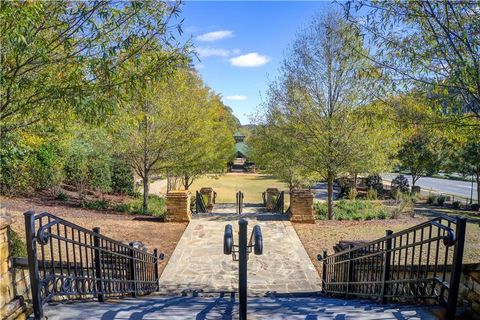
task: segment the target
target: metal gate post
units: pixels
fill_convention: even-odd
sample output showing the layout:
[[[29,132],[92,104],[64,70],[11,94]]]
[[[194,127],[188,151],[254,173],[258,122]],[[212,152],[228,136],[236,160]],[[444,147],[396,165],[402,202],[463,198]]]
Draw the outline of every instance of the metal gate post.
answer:
[[[247,253],[248,255],[247,246],[247,231],[248,221],[244,219],[240,219],[238,223],[239,225],[239,300],[240,320],[247,320],[247,258],[248,260]]]
[[[129,253],[129,258],[130,256],[129,263],[130,275],[130,279],[129,279],[132,286],[132,291],[131,296],[134,298],[138,297],[137,296],[137,289],[138,291],[137,285],[136,264],[136,260],[134,247],[134,243],[130,241],[129,246],[130,246]]]
[[[91,230],[94,232],[94,242],[95,260],[94,264],[95,264],[96,283],[98,293],[97,297],[99,302],[103,302],[105,301],[104,296],[104,286],[102,278],[102,254],[100,246],[100,237],[98,236],[100,233],[100,227],[96,227]]]
[[[456,223],[456,228],[455,232],[456,240],[454,251],[452,266],[452,270],[449,288],[447,305],[446,318],[447,320],[451,320],[455,319],[456,307],[458,298],[459,286],[461,278],[462,266],[466,228],[466,218],[462,217],[458,217]]]
[[[325,294],[326,292],[327,271],[327,257],[328,255],[326,250],[323,251],[322,260],[322,293]]]
[[[39,280],[39,269],[37,255],[36,245],[37,241],[35,233],[35,229],[34,212],[30,211],[24,213],[25,224],[26,238],[26,243],[27,249],[29,270],[30,282],[32,293],[32,302],[34,311],[34,315],[35,319],[43,319],[43,305],[41,297],[41,290]]]
[[[154,263],[154,275],[156,283],[156,291],[159,291],[159,275],[158,268],[159,260],[159,256],[157,248],[155,248],[153,253],[155,258]]]
[[[391,230],[386,230],[386,237],[387,237],[385,241],[383,269],[382,280],[382,284],[381,301],[383,304],[387,302],[387,300],[384,296],[388,293],[388,289],[389,285],[386,282],[391,280],[390,275],[391,277],[391,256],[392,242],[392,238],[390,237],[393,233],[393,231]]]

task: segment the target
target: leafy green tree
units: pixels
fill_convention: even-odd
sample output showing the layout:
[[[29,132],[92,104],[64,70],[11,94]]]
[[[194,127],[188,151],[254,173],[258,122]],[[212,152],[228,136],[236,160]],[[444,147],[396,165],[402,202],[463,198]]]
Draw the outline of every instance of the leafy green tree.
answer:
[[[189,111],[182,118],[187,123],[187,127],[183,129],[183,134],[187,135],[188,142],[182,145],[182,158],[176,161],[168,171],[170,175],[180,178],[183,188],[187,190],[197,178],[208,173],[219,173],[223,171],[234,153],[233,147],[234,143],[233,134],[230,128],[232,117],[230,112],[217,95],[204,85],[200,78],[192,69],[187,72],[179,72],[174,90],[174,96],[171,101],[180,109]]]
[[[179,2],[147,1],[128,1],[124,2],[108,1],[31,1],[15,2],[3,1],[0,5],[0,41],[2,48],[1,52],[0,83],[0,118],[3,142],[6,138],[6,133],[26,128],[40,122],[55,121],[67,111],[72,111],[91,121],[98,121],[115,108],[122,88],[147,76],[152,77],[162,72],[167,64],[175,62],[175,53],[181,55],[188,51],[187,47],[179,46],[174,38],[177,27],[181,32],[181,25],[174,21],[180,11]],[[125,65],[148,51],[150,56],[149,63],[126,69]],[[164,55],[168,51],[174,54]]]
[[[350,170],[358,155],[369,142],[363,139],[362,135],[369,129],[365,127],[360,113],[356,109],[361,106],[370,104],[373,97],[372,92],[378,88],[378,73],[358,52],[364,52],[362,39],[355,29],[337,14],[333,13],[313,19],[309,27],[301,33],[292,45],[292,50],[283,63],[281,78],[270,87],[267,113],[275,112],[281,115],[282,130],[286,138],[301,145],[301,157],[297,159],[310,173],[324,177],[328,185],[328,218],[333,220],[333,185],[335,177]]]
[[[480,204],[480,135],[477,136],[465,143],[465,144],[462,148],[459,159],[460,159],[459,166],[460,172],[467,174],[474,174],[477,186],[477,203]]]
[[[432,174],[437,173],[441,165],[441,162],[439,148],[439,142],[431,134],[424,131],[415,133],[405,141],[402,144],[398,153],[398,157],[402,168],[406,169],[412,174],[412,189],[420,177],[428,174]]]
[[[456,111],[466,111],[480,117],[480,39],[477,34],[480,27],[480,14],[477,1],[452,1],[446,0],[436,1],[428,0],[422,1],[354,0],[342,3],[347,18],[355,24],[358,30],[368,38],[375,49],[375,54],[372,58],[385,74],[391,74],[393,87],[403,84],[407,91],[413,84],[426,87],[426,92],[444,91],[449,99],[460,103],[455,106]]]
[[[256,166],[260,167],[273,175],[283,182],[286,183],[290,191],[296,188],[303,186],[309,179],[305,168],[300,161],[302,154],[301,146],[294,140],[287,138],[282,129],[272,116],[261,124],[257,125],[251,133],[248,142],[250,149],[250,159],[255,162]]]

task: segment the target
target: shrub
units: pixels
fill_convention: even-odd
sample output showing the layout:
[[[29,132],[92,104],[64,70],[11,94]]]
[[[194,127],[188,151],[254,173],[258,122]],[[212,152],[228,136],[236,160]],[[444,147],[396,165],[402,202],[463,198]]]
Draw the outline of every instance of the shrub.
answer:
[[[443,206],[446,200],[446,196],[444,195],[439,195],[437,198],[437,202],[439,206]]]
[[[407,193],[409,190],[409,184],[408,180],[405,176],[401,175],[398,176],[392,180],[391,185],[392,192],[396,192],[397,190],[403,193]]]
[[[57,193],[56,198],[57,200],[64,201],[68,200],[68,196],[65,192],[61,191]]]
[[[111,191],[111,179],[112,175],[111,164],[111,160],[107,155],[100,151],[96,151],[89,145],[81,141],[75,141],[70,147],[65,167],[66,182],[72,184],[80,191],[82,191],[89,188],[104,192]]]
[[[33,136],[21,137],[13,135],[9,135],[2,143],[0,150],[0,192],[3,194],[15,194],[23,192],[30,192],[36,190],[43,190],[52,188],[58,186],[61,182],[63,178],[63,168],[64,162],[63,153],[60,149],[54,142],[48,141],[44,142],[40,138]]]
[[[382,178],[378,175],[369,175],[366,180],[366,184],[368,188],[368,189],[372,189],[376,191],[377,193],[377,194],[383,191],[383,182]]]
[[[381,204],[368,202],[369,201],[349,200],[341,200],[334,203],[334,216],[336,220],[354,220],[356,221],[363,220],[384,219],[388,217],[386,210]],[[314,208],[317,219],[323,220],[327,220],[328,214],[327,203],[319,202],[314,202]]]
[[[327,220],[328,214],[328,208],[326,203],[322,202],[314,202],[314,211],[316,215],[316,218],[320,220]]]
[[[118,203],[120,204],[116,204],[112,205],[112,210],[119,212],[130,212],[131,210],[131,208],[130,204],[126,203]]]
[[[124,162],[119,160],[115,160],[112,165],[111,186],[113,192],[126,195],[133,195],[134,191],[134,176],[132,170],[129,165]]]
[[[389,215],[386,209],[384,208],[383,208],[378,212],[377,217],[378,219],[383,220],[387,219],[388,216],[389,218]]]
[[[82,203],[82,207],[87,209],[104,210],[108,209],[109,207],[109,202],[105,200],[101,199],[103,200],[86,201],[85,199]]]
[[[396,219],[400,217],[402,215],[406,213],[407,213],[412,216],[414,215],[414,204],[416,200],[416,199],[415,195],[413,195],[406,193],[402,193],[398,191],[397,193],[395,206],[391,209],[391,213],[390,216],[392,219]]]
[[[471,209],[469,210],[475,211],[479,211],[480,209],[480,204],[476,203],[477,204],[470,204],[469,208]]]
[[[165,199],[159,196],[155,195],[149,195],[148,200],[148,210],[147,215],[151,215],[157,217],[164,217],[166,210],[166,203]],[[144,214],[143,209],[143,199],[136,199],[130,203],[130,213],[137,214]]]
[[[347,196],[349,200],[355,200],[358,194],[357,190],[355,189],[357,188],[350,188],[350,189]]]
[[[430,194],[427,199],[427,203],[430,205],[436,205],[438,203],[437,200],[437,196],[435,195]]]
[[[367,200],[377,200],[377,190],[372,188],[370,188],[369,190],[368,188],[367,194],[366,196]]]
[[[27,257],[27,251],[25,243],[23,242],[21,238],[15,231],[10,228],[8,228],[8,235],[10,252],[11,256],[16,257]]]
[[[457,210],[461,208],[461,203],[458,201],[454,201],[452,204],[452,208]]]
[[[112,185],[111,178],[112,175],[110,158],[104,154],[99,152],[93,152],[88,155],[88,177],[89,175],[88,186],[92,189],[103,192],[109,192],[112,190],[111,185]]]

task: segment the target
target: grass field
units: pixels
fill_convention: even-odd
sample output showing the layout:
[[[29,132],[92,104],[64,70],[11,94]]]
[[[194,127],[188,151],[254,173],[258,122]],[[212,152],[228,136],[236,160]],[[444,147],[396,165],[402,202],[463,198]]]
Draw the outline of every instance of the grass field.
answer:
[[[276,179],[272,178],[270,175],[256,174],[245,174],[229,173],[216,178],[211,176],[203,177],[195,181],[189,189],[194,192],[202,187],[212,187],[217,193],[217,203],[234,203],[236,192],[240,191],[244,192],[244,203],[258,203],[262,202],[262,194],[268,187],[275,187],[281,190],[288,190],[285,184]]]

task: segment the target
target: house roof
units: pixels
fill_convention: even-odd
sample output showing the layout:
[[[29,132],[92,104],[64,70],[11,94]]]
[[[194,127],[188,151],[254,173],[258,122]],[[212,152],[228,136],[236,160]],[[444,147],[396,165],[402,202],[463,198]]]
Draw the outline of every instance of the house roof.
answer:
[[[235,145],[235,152],[238,153],[242,154],[245,158],[247,156],[248,152],[248,146],[243,142],[237,142]]]
[[[234,137],[246,137],[239,131],[237,131],[234,135]]]

